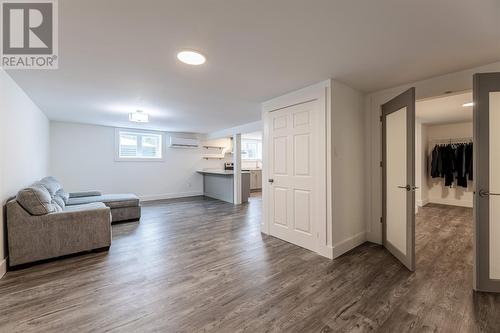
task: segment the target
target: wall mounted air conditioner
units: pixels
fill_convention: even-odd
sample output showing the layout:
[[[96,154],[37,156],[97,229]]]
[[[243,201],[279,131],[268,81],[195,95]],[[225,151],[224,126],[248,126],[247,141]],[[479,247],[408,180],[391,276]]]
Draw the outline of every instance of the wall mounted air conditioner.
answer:
[[[195,139],[182,138],[170,136],[170,143],[169,147],[174,148],[196,148],[200,146],[199,140]]]

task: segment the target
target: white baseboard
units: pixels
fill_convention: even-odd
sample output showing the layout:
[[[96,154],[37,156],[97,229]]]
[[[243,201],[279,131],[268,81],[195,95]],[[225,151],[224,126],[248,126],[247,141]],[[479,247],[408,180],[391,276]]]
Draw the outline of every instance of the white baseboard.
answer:
[[[439,204],[456,206],[472,208],[473,206],[473,202],[468,200],[446,199],[448,198],[429,198],[428,203],[432,203]]]
[[[333,258],[336,258],[356,247],[362,244],[367,241],[367,233],[364,231],[359,233],[340,242],[333,246]]]
[[[417,200],[416,203],[418,207],[422,207],[428,204],[429,202],[429,200],[428,199],[424,199],[422,200]]]
[[[203,195],[203,192],[199,191],[193,191],[191,192],[172,193],[153,195],[147,195],[139,196],[141,202],[142,201],[150,201],[159,200],[170,199],[187,197],[198,196]]]
[[[7,270],[7,258],[4,258],[0,263],[0,279],[6,274]]]
[[[334,250],[332,246],[326,245],[324,246],[323,246],[316,252],[320,255],[329,259],[334,259]]]

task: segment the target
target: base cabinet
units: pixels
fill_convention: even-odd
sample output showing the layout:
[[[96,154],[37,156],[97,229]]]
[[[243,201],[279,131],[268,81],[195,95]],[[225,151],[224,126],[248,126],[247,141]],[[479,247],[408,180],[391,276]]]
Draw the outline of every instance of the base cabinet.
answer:
[[[258,190],[262,189],[262,171],[260,170],[251,170],[250,173],[250,189],[253,190]]]

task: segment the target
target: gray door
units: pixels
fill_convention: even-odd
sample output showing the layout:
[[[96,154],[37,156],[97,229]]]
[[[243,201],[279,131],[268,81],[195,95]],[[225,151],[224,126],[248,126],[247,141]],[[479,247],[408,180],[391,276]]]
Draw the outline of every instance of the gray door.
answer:
[[[411,271],[415,271],[415,157],[415,88],[411,88],[382,106],[383,150],[383,221],[383,245]]]
[[[473,89],[474,101],[474,169],[475,192],[474,199],[475,250],[474,263],[474,289],[482,291],[500,292],[500,73],[474,74],[474,85]]]

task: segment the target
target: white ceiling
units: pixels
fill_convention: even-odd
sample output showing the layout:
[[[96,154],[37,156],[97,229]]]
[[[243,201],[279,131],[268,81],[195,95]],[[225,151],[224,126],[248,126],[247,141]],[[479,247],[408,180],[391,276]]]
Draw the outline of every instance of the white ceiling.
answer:
[[[51,119],[117,126],[128,126],[127,113],[139,108],[151,114],[151,123],[140,127],[171,131],[208,132],[238,125],[260,119],[260,103],[283,93],[332,77],[363,91],[367,92],[500,60],[500,0],[421,0],[417,1],[405,0],[275,0],[271,1],[225,0],[148,0],[65,0],[59,2],[59,39],[60,57],[58,70],[8,72]],[[207,56],[207,64],[197,67],[190,67],[177,61],[175,53],[184,48],[200,50]]]
[[[471,121],[473,120],[473,107],[463,107],[463,104],[472,102],[473,97],[471,92],[465,93],[420,101],[417,101],[416,106],[416,118],[420,120],[424,124],[436,124],[455,123]]]

